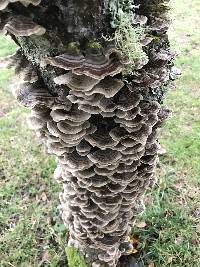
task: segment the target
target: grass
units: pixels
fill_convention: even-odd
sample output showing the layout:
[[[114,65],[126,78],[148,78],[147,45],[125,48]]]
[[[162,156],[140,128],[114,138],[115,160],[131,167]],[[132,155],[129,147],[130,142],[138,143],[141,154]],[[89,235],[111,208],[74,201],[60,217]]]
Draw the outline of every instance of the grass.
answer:
[[[84,258],[76,248],[68,247],[66,249],[66,253],[68,261],[68,265],[70,266],[77,267],[88,267],[88,265],[86,263]]]
[[[200,62],[200,52],[198,48],[200,36],[198,28],[200,21],[199,17],[200,5],[199,0],[188,1],[184,0],[177,0],[172,2],[174,21],[173,26],[170,32],[172,47],[180,49],[180,55],[175,64],[182,69],[183,75],[177,83],[177,88],[170,91],[167,96],[165,102],[173,111],[173,116],[167,123],[161,134],[161,142],[168,152],[161,157],[158,169],[159,180],[157,185],[152,191],[148,192],[145,200],[147,208],[145,213],[141,216],[133,230],[134,236],[139,240],[138,253],[147,267],[200,267],[200,161],[200,92],[199,88],[200,78],[199,72]],[[14,76],[12,71],[6,70],[0,72],[0,267],[34,267],[43,266],[60,267],[66,266],[66,230],[58,215],[58,198],[59,186],[51,179],[55,166],[54,157],[47,157],[45,151],[34,138],[32,132],[26,127],[26,115],[29,111],[19,106],[11,95],[9,88],[10,80]],[[10,41],[0,36],[0,56],[12,53],[16,49]]]
[[[27,127],[26,122],[26,116],[29,111],[19,106],[14,99],[10,92],[10,83],[15,82],[12,71],[8,70],[1,71],[0,74],[0,266],[3,267],[13,266],[17,267],[50,266],[66,266],[66,257],[65,253],[66,241],[66,230],[62,222],[59,218],[59,212],[57,208],[59,204],[58,197],[59,188],[57,184],[53,179],[49,179],[53,174],[56,165],[54,157],[47,156],[43,148],[38,145],[38,140],[34,139],[33,134]],[[1,56],[6,55],[15,50],[13,43],[5,38],[1,37],[0,52]]]

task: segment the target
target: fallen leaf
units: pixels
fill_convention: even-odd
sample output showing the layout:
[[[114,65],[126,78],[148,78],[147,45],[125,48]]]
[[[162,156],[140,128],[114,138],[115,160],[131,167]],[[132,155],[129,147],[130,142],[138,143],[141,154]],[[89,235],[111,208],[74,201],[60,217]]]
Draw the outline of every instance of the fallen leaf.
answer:
[[[147,222],[142,221],[137,223],[136,222],[136,226],[139,228],[145,228],[147,224],[145,223]]]
[[[181,190],[182,192],[183,188],[186,188],[187,186],[187,185],[183,179],[179,179],[178,181],[175,181],[172,187],[177,190],[180,191]]]
[[[46,202],[48,200],[47,197],[46,193],[44,192],[43,192],[40,197],[42,198],[40,199],[44,202]]]
[[[174,257],[173,256],[169,256],[171,257],[168,257],[168,263],[172,263]]]
[[[175,239],[175,244],[180,245],[183,243],[183,238],[181,236],[177,236]]]
[[[155,267],[154,263],[152,262],[151,261],[148,265],[148,267]]]
[[[192,245],[199,245],[200,241],[199,242],[198,235],[195,233],[193,233],[191,241],[190,241]]]
[[[196,198],[196,196],[197,198],[199,194],[199,190],[197,188],[191,187],[190,186],[188,193],[188,197],[192,199]]]
[[[138,243],[139,243],[138,239],[134,238],[136,237],[130,236],[129,237],[129,241],[132,245],[133,247],[131,251],[129,252],[132,254],[134,254],[138,252],[137,247]]]
[[[42,258],[39,264],[40,267],[41,265],[42,267],[43,263],[50,262],[51,256],[52,255],[50,255],[48,250],[44,251],[44,253],[42,254]]]
[[[191,244],[194,245],[199,245],[199,240],[196,238],[192,238],[191,240]]]
[[[135,254],[139,251],[138,250],[134,248],[131,250],[131,254]]]
[[[137,239],[133,238],[131,238],[130,241],[133,245],[137,245],[139,242]]]

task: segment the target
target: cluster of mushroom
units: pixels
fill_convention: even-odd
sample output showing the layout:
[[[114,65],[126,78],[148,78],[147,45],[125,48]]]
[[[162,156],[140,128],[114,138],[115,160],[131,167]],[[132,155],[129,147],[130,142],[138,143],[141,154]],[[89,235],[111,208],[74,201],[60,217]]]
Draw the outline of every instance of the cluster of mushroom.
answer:
[[[0,33],[5,34],[9,34],[13,35],[17,37],[22,36],[41,35],[45,34],[46,30],[43,26],[36,24],[31,17],[22,15],[13,15],[8,8],[10,3],[20,2],[22,4],[27,7],[30,4],[36,6],[40,4],[41,0],[0,0],[0,11],[2,11],[2,14],[0,18]]]
[[[77,247],[88,254],[85,255],[94,266],[115,266],[119,257],[123,254],[130,253],[132,246],[128,240],[128,234],[137,214],[143,211],[142,196],[147,188],[155,182],[155,169],[159,147],[157,140],[157,129],[165,118],[168,111],[162,108],[158,102],[144,100],[142,95],[132,86],[126,84],[119,78],[111,76],[120,72],[122,67],[121,58],[117,56],[116,51],[112,54],[102,53],[102,59],[92,61],[95,51],[85,57],[68,51],[64,55],[53,58],[49,58],[45,60],[48,64],[55,65],[66,70],[66,73],[54,79],[55,83],[63,85],[68,89],[65,96],[54,97],[46,89],[39,86],[37,80],[33,66],[20,55],[20,50],[13,56],[7,59],[11,67],[15,61],[21,68],[18,72],[24,80],[15,92],[18,100],[24,105],[32,108],[28,121],[30,128],[35,130],[38,137],[46,144],[49,153],[55,154],[58,158],[58,166],[55,172],[55,177],[63,186],[64,191],[60,196],[62,207],[62,217],[68,228],[70,233],[69,245]],[[22,73],[29,73],[29,75],[22,75]]]
[[[1,32],[4,34],[8,33],[17,36],[29,36],[34,34],[35,35],[43,35],[46,31],[47,30],[43,27],[35,23],[31,18],[20,15],[15,15],[17,16],[10,16],[2,21],[1,22]]]
[[[142,197],[148,187],[156,183],[155,168],[158,159],[159,145],[157,139],[157,132],[169,114],[169,110],[162,107],[155,97],[152,97],[153,93],[169,80],[176,76],[174,69],[173,73],[170,63],[174,56],[170,51],[165,39],[168,22],[166,18],[153,16],[147,12],[146,16],[134,15],[133,24],[146,25],[149,35],[142,41],[149,58],[149,64],[140,62],[127,79],[122,78],[121,73],[129,62],[123,58],[119,50],[115,47],[108,45],[95,47],[89,46],[83,51],[73,44],[69,44],[63,53],[58,55],[44,58],[39,67],[35,67],[23,54],[21,50],[17,51],[15,55],[0,60],[0,66],[16,67],[16,72],[23,80],[15,90],[15,95],[20,103],[31,108],[31,113],[28,119],[29,126],[45,144],[49,153],[56,155],[58,159],[58,166],[55,172],[55,179],[63,185],[63,191],[60,195],[62,217],[69,230],[69,245],[80,249],[93,267],[115,267],[121,255],[131,253],[132,246],[128,239],[128,235],[137,215],[144,210]],[[41,35],[45,33],[45,29],[28,18],[20,15],[6,18],[1,27],[3,32],[19,36]],[[50,64],[52,68],[62,70],[62,75],[57,75],[54,79],[55,87],[62,89],[60,94],[51,94],[48,88],[41,82],[40,71]],[[20,3],[37,5],[42,1],[36,0],[24,0]],[[14,0],[0,2],[0,9],[6,8],[9,2],[17,2]],[[140,6],[144,11],[148,1],[144,1]],[[160,37],[158,42],[152,36],[156,33]]]

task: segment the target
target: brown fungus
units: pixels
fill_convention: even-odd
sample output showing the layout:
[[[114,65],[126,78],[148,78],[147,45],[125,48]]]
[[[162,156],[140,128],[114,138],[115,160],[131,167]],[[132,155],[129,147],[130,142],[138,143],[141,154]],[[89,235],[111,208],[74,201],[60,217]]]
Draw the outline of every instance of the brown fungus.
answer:
[[[0,10],[1,10],[5,9],[8,5],[10,3],[20,2],[25,6],[29,6],[27,5],[31,4],[35,6],[40,4],[41,0],[1,0],[0,3]]]
[[[13,88],[13,92],[18,101],[23,105],[26,106],[34,107],[35,105],[39,105],[50,106],[53,104],[55,97],[50,94],[47,90],[41,87],[37,87],[37,86],[30,83],[23,82],[25,83],[21,83],[14,87]]]
[[[54,79],[55,83],[60,85],[62,84],[66,84],[70,89],[80,91],[84,91],[91,90],[99,81],[96,79],[89,77],[85,75],[77,75],[71,72],[68,72],[68,73],[57,77]]]
[[[112,97],[122,88],[124,84],[121,80],[117,79],[114,79],[108,76],[102,80],[95,86],[90,90],[88,90],[84,93],[87,95],[91,95],[95,93],[103,94],[104,96],[108,98]]]
[[[115,163],[120,160],[121,156],[121,155],[118,151],[114,151],[110,149],[100,150],[100,149],[95,152],[92,153],[87,156],[93,163],[98,163],[98,164],[103,166],[106,165],[113,165],[111,164]]]
[[[18,65],[20,65],[22,61],[24,56],[23,57],[21,49],[19,49],[13,54],[8,56],[2,57],[0,59],[0,68],[11,68],[15,67],[14,68]]]
[[[76,53],[69,51],[63,54],[54,57],[50,57],[43,59],[42,65],[44,66],[49,64],[66,70],[72,70],[73,73],[79,75],[85,75],[94,79],[100,80],[108,76],[114,76],[122,71],[124,62],[123,61],[120,52],[113,48],[109,48],[104,53],[97,51],[90,50],[86,52],[86,56],[80,53]],[[62,82],[62,80],[55,79],[56,82]]]
[[[16,36],[26,36],[37,35],[41,35],[45,34],[46,30],[45,28],[33,22],[31,18],[20,15],[16,16],[14,16],[9,18],[3,29],[4,34],[5,33],[7,32],[12,34]]]
[[[0,60],[1,65],[11,67],[15,65],[16,71],[24,81],[16,91],[18,100],[23,104],[31,107],[32,111],[28,120],[30,126],[47,148],[48,152],[57,156],[58,167],[55,172],[54,177],[63,187],[63,192],[60,196],[61,205],[60,210],[65,224],[69,231],[69,245],[74,246],[84,253],[86,259],[93,266],[102,266],[111,267],[116,266],[119,258],[122,254],[130,253],[130,244],[128,240],[128,235],[137,215],[143,210],[142,197],[148,187],[152,186],[156,179],[155,174],[155,167],[158,159],[159,147],[157,140],[157,129],[161,127],[170,112],[160,105],[163,91],[161,87],[178,75],[178,70],[171,68],[171,61],[174,56],[169,50],[165,33],[169,21],[163,16],[158,17],[150,12],[149,1],[142,1],[132,16],[132,21],[135,30],[140,26],[145,27],[145,36],[138,43],[148,52],[149,64],[139,59],[130,74],[124,75],[130,62],[114,45],[110,46],[105,39],[102,45],[98,40],[87,43],[86,32],[76,33],[77,43],[63,44],[62,48],[57,46],[57,40],[61,39],[58,23],[55,28],[57,32],[53,35],[54,31],[53,27],[44,38],[56,39],[56,48],[52,42],[52,51],[46,47],[39,56],[43,59],[38,67],[35,61],[35,55],[31,62],[30,50],[24,48],[6,60]],[[9,14],[2,18],[1,26],[9,33],[16,35],[16,40],[37,44],[38,37],[18,38],[18,36],[28,36],[32,34],[40,34],[41,28],[30,19]],[[42,10],[47,3],[43,2],[40,8],[28,8],[26,12],[30,12],[30,18],[34,17],[31,10]],[[40,1],[24,1],[28,4],[39,4]],[[66,32],[73,37],[73,27]],[[10,5],[2,14],[11,9],[16,5]],[[84,34],[84,41],[79,39],[79,34]],[[143,14],[142,10],[148,10],[149,14]],[[36,73],[39,78],[36,82]]]

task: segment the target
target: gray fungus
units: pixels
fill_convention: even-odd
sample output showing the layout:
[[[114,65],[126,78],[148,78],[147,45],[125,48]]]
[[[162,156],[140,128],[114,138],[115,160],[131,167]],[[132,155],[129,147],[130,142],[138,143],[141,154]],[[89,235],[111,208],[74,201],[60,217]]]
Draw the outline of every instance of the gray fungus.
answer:
[[[144,12],[145,15],[134,15],[133,20],[133,25],[147,25],[147,34],[143,42],[143,46],[149,57],[149,62],[139,62],[128,78],[121,75],[128,64],[128,59],[124,58],[118,48],[112,43],[105,41],[101,47],[93,47],[79,48],[65,45],[59,53],[53,53],[42,58],[39,66],[26,55],[30,52],[23,51],[23,46],[13,55],[0,59],[0,67],[14,67],[21,80],[14,92],[19,103],[32,109],[27,122],[47,148],[48,153],[56,155],[58,162],[54,175],[55,179],[63,186],[63,191],[60,195],[62,219],[69,230],[69,238],[68,245],[79,248],[92,267],[104,266],[115,267],[121,255],[129,254],[132,249],[128,236],[138,214],[144,211],[143,196],[146,190],[154,185],[156,179],[155,172],[160,146],[157,139],[158,131],[171,112],[161,104],[160,98],[154,97],[155,90],[159,91],[163,84],[168,84],[170,79],[175,79],[175,74],[179,72],[173,66],[171,62],[175,55],[170,52],[166,34],[170,21],[164,16]],[[14,38],[48,35],[48,29],[34,22],[33,16],[26,17],[25,14],[12,14],[12,4],[22,4],[24,8],[39,8],[40,0],[19,1],[15,0],[0,0],[1,31],[10,35]],[[55,92],[49,89],[43,74],[49,73]],[[148,1],[136,1],[143,2],[140,6],[142,11],[148,6]]]

